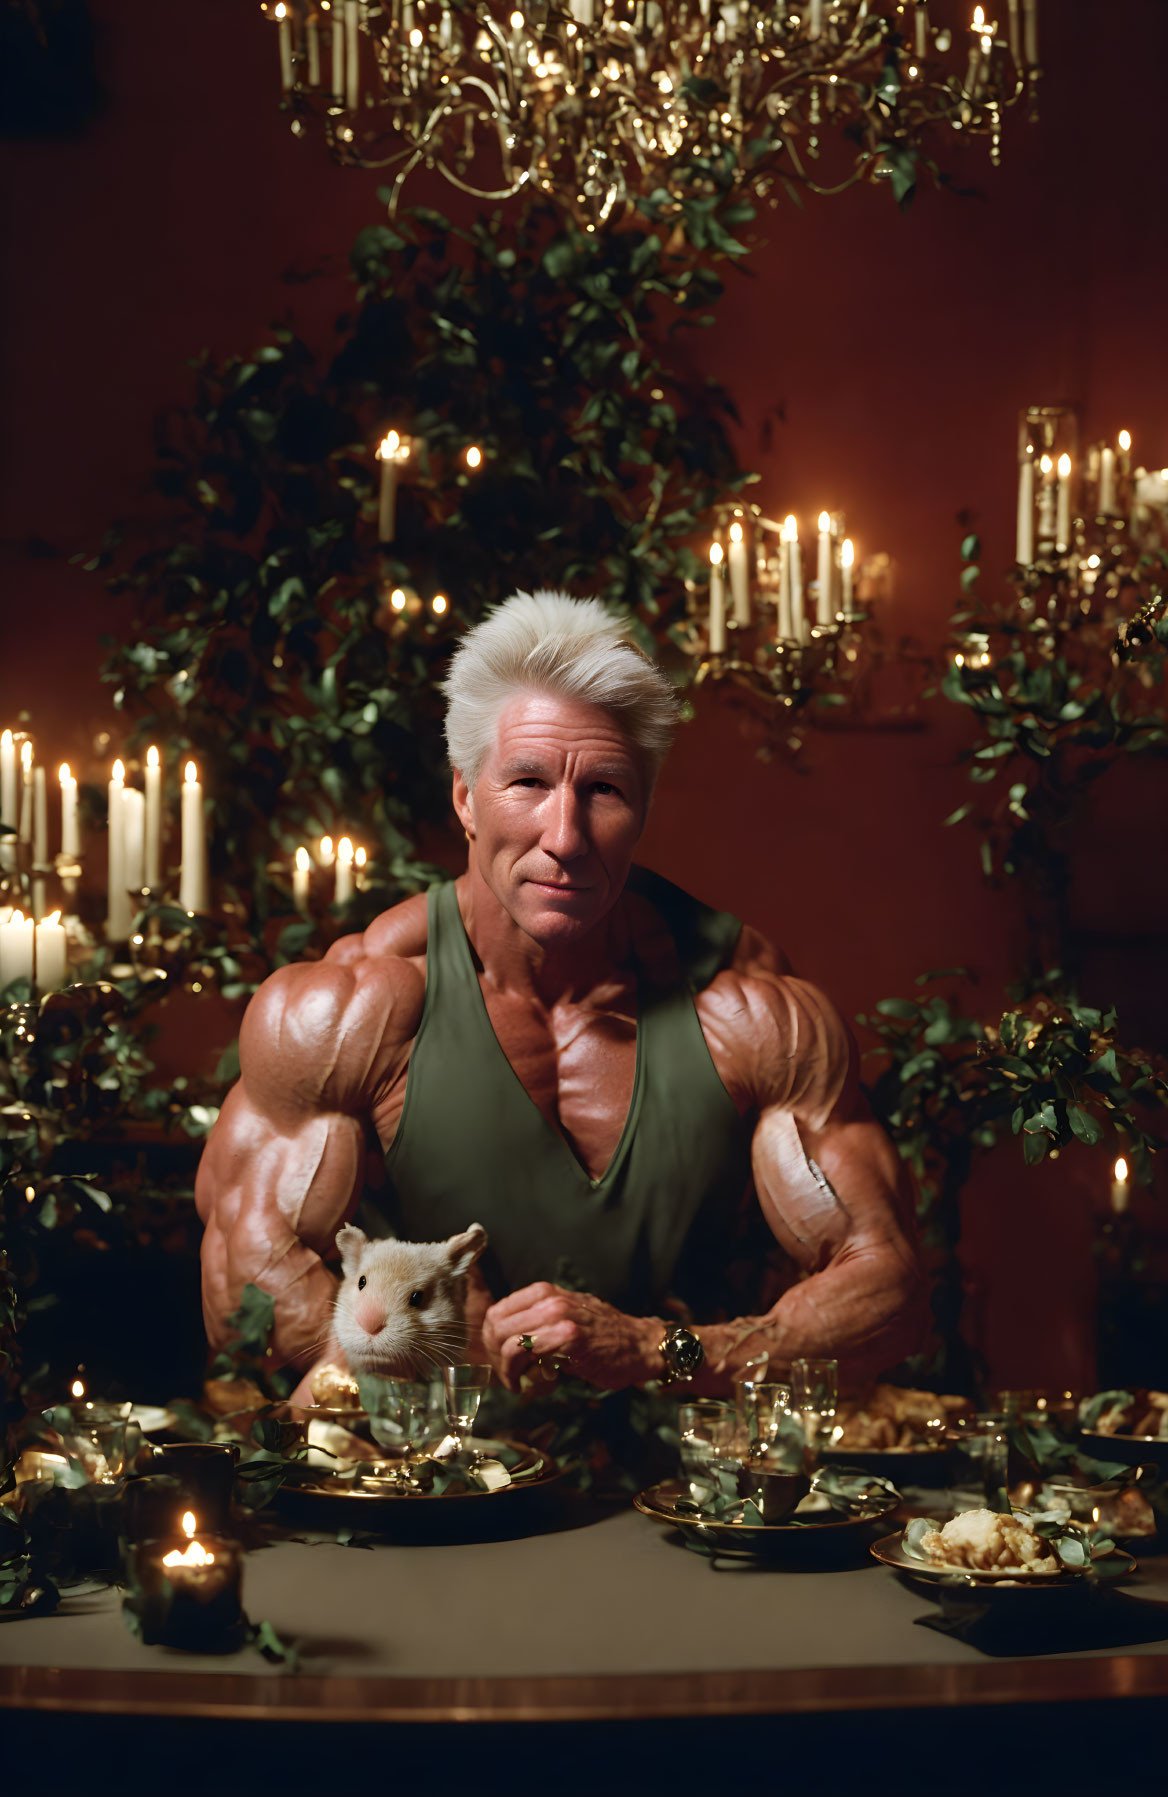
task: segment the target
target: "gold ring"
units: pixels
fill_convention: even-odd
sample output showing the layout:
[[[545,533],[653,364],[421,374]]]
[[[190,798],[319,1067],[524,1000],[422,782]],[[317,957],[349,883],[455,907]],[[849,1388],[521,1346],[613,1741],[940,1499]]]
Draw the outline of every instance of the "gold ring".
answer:
[[[535,1349],[534,1336],[529,1333],[524,1333],[519,1336],[519,1344],[522,1349],[529,1353],[534,1353]]]

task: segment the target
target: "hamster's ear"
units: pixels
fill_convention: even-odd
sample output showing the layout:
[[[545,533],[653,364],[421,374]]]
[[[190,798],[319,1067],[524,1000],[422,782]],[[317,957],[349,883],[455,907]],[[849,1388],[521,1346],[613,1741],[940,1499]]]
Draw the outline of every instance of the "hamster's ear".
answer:
[[[446,1245],[451,1273],[457,1277],[469,1271],[488,1245],[488,1234],[482,1226],[476,1223],[469,1226],[467,1230],[450,1238]]]
[[[368,1244],[368,1238],[363,1231],[353,1225],[347,1224],[339,1229],[336,1238],[336,1244],[340,1252],[343,1272],[346,1277],[355,1272],[359,1264],[363,1250]]]

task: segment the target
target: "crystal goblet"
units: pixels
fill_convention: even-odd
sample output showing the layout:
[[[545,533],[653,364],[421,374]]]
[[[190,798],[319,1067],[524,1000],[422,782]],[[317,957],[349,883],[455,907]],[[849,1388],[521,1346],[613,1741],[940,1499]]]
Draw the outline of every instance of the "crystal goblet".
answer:
[[[492,1369],[489,1364],[464,1363],[447,1365],[442,1369],[446,1404],[446,1420],[454,1441],[453,1456],[460,1458],[468,1453],[468,1438],[478,1413],[481,1402],[492,1381]]]

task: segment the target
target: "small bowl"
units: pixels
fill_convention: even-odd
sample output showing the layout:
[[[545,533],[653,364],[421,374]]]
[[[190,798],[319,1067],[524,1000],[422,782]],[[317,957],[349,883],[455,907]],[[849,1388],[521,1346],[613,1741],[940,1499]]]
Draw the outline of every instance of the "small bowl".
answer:
[[[739,1495],[756,1503],[765,1525],[777,1524],[786,1520],[811,1489],[810,1480],[804,1473],[769,1470],[757,1464],[747,1464],[740,1469],[737,1482]]]

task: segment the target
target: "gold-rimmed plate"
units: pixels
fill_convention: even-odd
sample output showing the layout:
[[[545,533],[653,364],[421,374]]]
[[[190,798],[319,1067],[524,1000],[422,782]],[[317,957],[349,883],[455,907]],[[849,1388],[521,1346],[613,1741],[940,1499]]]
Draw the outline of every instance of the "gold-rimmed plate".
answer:
[[[528,1444],[507,1438],[473,1438],[471,1444],[484,1458],[501,1460],[510,1475],[510,1483],[491,1491],[457,1485],[439,1494],[412,1489],[394,1479],[389,1468],[398,1463],[387,1460],[369,1463],[368,1471],[360,1463],[344,1472],[313,1468],[307,1476],[282,1488],[280,1497],[316,1505],[340,1505],[362,1510],[377,1506],[448,1507],[452,1502],[497,1499],[551,1483],[562,1476],[561,1469],[545,1455]],[[387,1469],[383,1477],[375,1469],[380,1465]]]
[[[1110,1580],[1138,1571],[1138,1563],[1132,1555],[1114,1548],[1082,1568],[1060,1566],[1059,1571],[1022,1573],[1014,1569],[975,1569],[920,1559],[905,1552],[902,1531],[897,1531],[871,1544],[869,1550],[874,1558],[893,1569],[933,1584],[956,1581],[961,1587],[984,1589],[988,1591],[1018,1591],[1024,1589],[1056,1589],[1088,1583],[1103,1574]]]
[[[793,1515],[782,1522],[760,1525],[693,1515],[678,1508],[679,1501],[689,1499],[688,1485],[678,1479],[655,1484],[634,1496],[635,1508],[654,1521],[671,1526],[719,1555],[801,1558],[829,1547],[844,1553],[853,1545],[862,1544],[872,1527],[889,1513],[886,1504],[855,1514],[847,1514],[805,1498]]]

